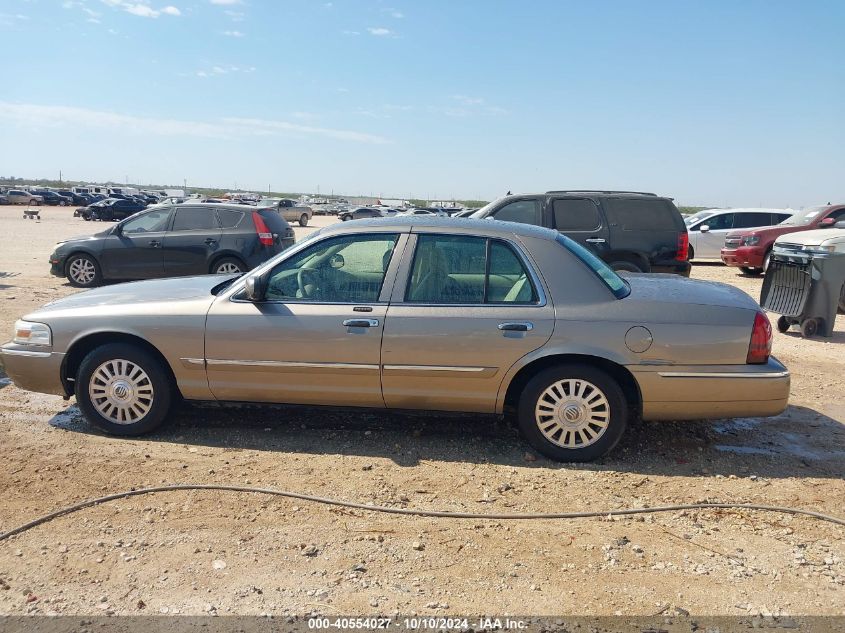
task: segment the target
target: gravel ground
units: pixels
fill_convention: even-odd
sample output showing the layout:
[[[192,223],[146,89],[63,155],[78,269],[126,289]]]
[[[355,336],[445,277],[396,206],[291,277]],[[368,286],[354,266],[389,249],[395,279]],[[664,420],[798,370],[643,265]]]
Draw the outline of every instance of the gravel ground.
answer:
[[[671,513],[613,520],[535,521],[454,520],[388,516],[271,497],[225,492],[173,492],[121,500],[65,517],[0,543],[0,614],[410,614],[530,613],[535,614],[843,614],[845,610],[845,530],[807,518],[728,510]],[[597,463],[561,466],[530,453],[511,427],[495,419],[441,414],[407,415],[285,407],[251,408],[184,407],[164,429],[140,440],[105,437],[81,420],[77,407],[58,398],[20,391],[0,374],[0,432],[4,461],[0,479],[0,531],[79,500],[132,488],[173,483],[225,483],[277,488],[391,506],[482,512],[552,512],[713,501],[776,504],[845,515],[845,317],[839,317],[833,339],[802,340],[796,333],[775,334],[774,352],[793,372],[791,407],[778,418],[710,422],[633,424],[615,453]],[[0,333],[10,332],[14,320],[31,309],[75,290],[48,274],[47,258],[56,240],[101,228],[73,218],[69,209],[45,208],[40,223],[22,220],[20,210],[0,206]],[[717,264],[695,266],[693,277],[731,283],[756,297],[761,283]],[[314,218],[318,226],[334,219]]]

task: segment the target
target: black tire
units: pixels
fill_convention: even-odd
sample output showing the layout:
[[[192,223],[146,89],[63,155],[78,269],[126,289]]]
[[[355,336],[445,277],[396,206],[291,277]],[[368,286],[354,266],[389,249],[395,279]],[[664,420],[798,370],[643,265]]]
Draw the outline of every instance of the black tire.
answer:
[[[647,272],[638,265],[630,261],[624,260],[617,260],[619,261],[614,261],[608,264],[614,271],[625,271],[629,272],[638,273]]]
[[[819,328],[819,324],[817,319],[812,318],[808,318],[801,322],[800,326],[801,334],[803,338],[810,338],[816,335]]]
[[[83,253],[78,253],[69,257],[65,265],[65,275],[71,285],[80,288],[89,288],[97,286],[102,282],[102,273],[98,263],[93,256]],[[89,271],[89,274],[82,274],[82,271]]]
[[[517,424],[523,436],[533,448],[553,460],[564,462],[584,462],[596,459],[610,452],[620,440],[626,427],[629,409],[624,393],[616,381],[603,371],[588,365],[573,365],[557,366],[541,371],[528,382],[520,396],[517,411]],[[551,439],[540,430],[540,422],[534,413],[540,399],[553,385],[566,380],[578,381],[584,390],[583,382],[589,383],[604,396],[606,405],[602,405],[608,418],[604,431],[593,442],[584,446],[564,447],[571,434],[573,441],[576,434],[560,426],[560,431],[553,431]],[[568,394],[560,387],[560,414],[564,416],[563,409],[567,404]],[[593,390],[587,392],[587,398],[593,398]],[[590,427],[595,433],[596,427]]]
[[[102,345],[90,352],[83,360],[77,373],[75,384],[75,394],[78,405],[85,418],[93,425],[112,435],[127,436],[135,436],[150,432],[162,424],[170,411],[174,391],[167,368],[155,357],[145,350],[133,345],[124,343]],[[147,409],[143,416],[139,415],[136,419],[120,423],[103,415],[98,409],[97,402],[111,403],[110,399],[105,395],[95,401],[90,392],[92,384],[106,392],[112,387],[92,378],[99,368],[110,361],[127,361],[141,369],[146,376],[140,383],[138,390],[144,390],[144,397],[140,401]],[[117,406],[109,411],[113,413]]]
[[[241,274],[246,272],[247,268],[243,262],[236,258],[232,257],[224,257],[215,261],[210,268],[210,274]],[[237,267],[237,272],[231,269],[232,267]]]
[[[786,333],[790,329],[791,325],[790,321],[784,316],[780,316],[777,321],[776,325],[777,329],[780,333]]]
[[[749,276],[758,276],[764,272],[763,268],[749,267],[740,267],[740,269],[744,275]]]
[[[58,205],[63,207],[68,205],[67,204],[66,201],[60,201]]]
[[[694,249],[692,245],[688,245],[688,256],[687,260],[689,261],[693,260],[695,256],[694,253]]]
[[[304,213],[300,216],[299,221],[299,225],[302,227],[306,227],[309,219],[307,214]]]
[[[845,314],[845,284],[843,284],[840,294],[838,305],[838,312],[841,314]]]
[[[342,215],[341,217],[341,221],[349,221],[353,218],[349,215]]]
[[[771,251],[768,251],[764,257],[763,263],[762,272],[766,272],[767,271],[770,264],[771,256],[772,255]]]

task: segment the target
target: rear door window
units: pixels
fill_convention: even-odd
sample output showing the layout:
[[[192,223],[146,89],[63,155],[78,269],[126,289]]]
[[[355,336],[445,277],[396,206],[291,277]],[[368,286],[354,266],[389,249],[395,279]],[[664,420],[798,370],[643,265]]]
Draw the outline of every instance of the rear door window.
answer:
[[[718,214],[706,219],[700,226],[708,226],[711,231],[716,230],[722,230],[731,229],[733,226],[734,218],[735,214],[731,213],[724,213],[722,214]]]
[[[560,199],[553,201],[553,211],[555,227],[558,231],[592,231],[600,227],[601,223],[598,207],[591,199]]]
[[[734,215],[733,228],[737,229],[746,228],[751,228],[770,225],[771,214],[767,213],[759,213],[739,212]]]
[[[630,231],[655,231],[680,230],[675,218],[676,212],[673,206],[665,199],[633,198],[605,198],[603,202],[607,213],[608,221],[611,226],[616,225],[623,230]],[[678,222],[682,221],[678,218]]]
[[[495,220],[521,223],[537,225],[542,225],[542,221],[541,206],[537,200],[519,200],[510,203],[501,208],[493,214]]]
[[[181,207],[176,210],[176,213],[171,231],[177,231],[214,230],[218,229],[216,216],[213,210],[201,207]]]

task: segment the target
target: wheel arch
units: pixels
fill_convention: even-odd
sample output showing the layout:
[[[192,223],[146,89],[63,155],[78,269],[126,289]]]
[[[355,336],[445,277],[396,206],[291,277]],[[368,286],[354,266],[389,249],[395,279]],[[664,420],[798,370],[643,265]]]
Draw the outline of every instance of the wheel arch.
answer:
[[[119,343],[134,345],[148,352],[161,362],[176,393],[181,397],[181,393],[172,367],[164,355],[151,343],[138,335],[121,332],[94,332],[83,336],[73,342],[66,353],[61,368],[61,379],[66,395],[71,396],[74,392],[75,378],[80,365],[87,354],[101,345]]]
[[[89,249],[78,247],[63,257],[62,269],[67,277],[67,267],[69,262],[74,256],[81,255],[85,255],[91,257],[100,268],[101,273],[102,275],[102,264],[98,255],[98,254]]]
[[[602,259],[607,263],[615,261],[626,261],[636,265],[645,272],[651,271],[651,264],[649,260],[644,254],[633,251],[619,250],[611,250],[605,253],[601,253]]]
[[[250,270],[250,267],[241,254],[235,251],[223,251],[225,252],[215,253],[213,257],[209,261],[208,270],[211,272],[220,260],[229,258],[238,260],[244,267],[246,271]]]
[[[503,397],[497,407],[502,412],[515,410],[520,394],[531,378],[541,371],[551,367],[567,364],[582,364],[602,370],[616,380],[623,392],[629,405],[631,416],[640,417],[642,413],[642,395],[635,377],[625,366],[603,357],[581,353],[555,353],[536,358],[519,368],[509,381]]]

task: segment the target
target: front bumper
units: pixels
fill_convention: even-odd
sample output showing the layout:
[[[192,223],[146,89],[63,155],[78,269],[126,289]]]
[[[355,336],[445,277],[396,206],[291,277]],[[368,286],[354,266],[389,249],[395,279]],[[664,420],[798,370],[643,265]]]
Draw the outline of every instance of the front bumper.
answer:
[[[643,403],[643,420],[686,420],[740,417],[763,417],[777,415],[784,411],[788,405],[790,374],[786,367],[772,356],[767,363],[758,365],[678,366],[628,366],[640,386]]]
[[[15,385],[24,390],[63,396],[67,395],[61,376],[62,366],[66,354],[39,349],[33,346],[26,346],[8,343],[0,347],[0,360],[5,372]]]
[[[742,246],[734,249],[722,248],[720,252],[721,260],[728,266],[737,267],[762,268],[766,253],[766,249],[758,246]]]
[[[49,260],[50,266],[50,274],[54,276],[61,277],[65,277],[64,268],[64,257],[59,257],[55,253],[50,256]]]

